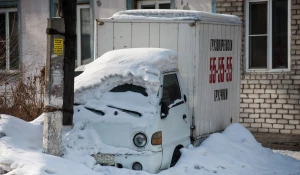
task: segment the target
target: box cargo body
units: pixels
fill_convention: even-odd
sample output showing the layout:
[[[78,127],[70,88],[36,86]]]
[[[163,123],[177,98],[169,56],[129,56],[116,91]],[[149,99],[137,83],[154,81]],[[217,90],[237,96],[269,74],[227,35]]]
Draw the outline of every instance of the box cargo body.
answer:
[[[222,131],[230,124],[239,121],[240,70],[241,46],[241,22],[238,17],[226,15],[220,15],[201,12],[189,11],[180,11],[172,10],[170,11],[129,11],[121,12],[108,19],[99,19],[95,28],[95,58],[97,58],[106,52],[111,50],[127,48],[140,48],[147,47],[172,49],[178,52],[178,64],[183,90],[187,97],[190,114],[192,116],[191,131],[192,140],[196,141],[212,133]]]

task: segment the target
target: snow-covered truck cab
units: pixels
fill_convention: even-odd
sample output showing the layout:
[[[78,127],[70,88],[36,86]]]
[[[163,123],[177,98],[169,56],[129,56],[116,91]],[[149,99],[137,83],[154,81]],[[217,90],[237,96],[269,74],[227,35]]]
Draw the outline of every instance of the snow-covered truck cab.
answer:
[[[103,165],[110,165],[155,173],[174,165],[177,161],[180,155],[179,148],[186,147],[190,144],[190,118],[188,108],[186,104],[186,97],[183,93],[180,83],[177,61],[177,52],[166,49],[143,48],[145,49],[125,49],[112,51],[105,54],[93,62],[86,66],[84,72],[75,79],[75,101],[78,105],[75,108],[75,119],[78,117],[87,117],[91,123],[95,131],[106,146],[102,148],[100,152],[94,152],[93,155],[97,162]]]

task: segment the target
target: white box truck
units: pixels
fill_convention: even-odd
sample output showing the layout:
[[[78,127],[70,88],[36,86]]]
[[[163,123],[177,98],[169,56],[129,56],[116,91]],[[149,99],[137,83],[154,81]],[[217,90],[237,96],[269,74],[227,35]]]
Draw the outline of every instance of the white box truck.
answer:
[[[183,87],[183,92],[187,95],[189,109],[192,116],[191,122],[191,138],[196,146],[198,141],[212,133],[224,130],[230,123],[239,122],[240,82],[241,37],[241,22],[238,16],[214,14],[205,12],[178,10],[130,10],[117,13],[108,19],[99,19],[95,31],[95,58],[97,58],[106,52],[112,50],[128,48],[164,48],[173,50],[178,52],[178,67]]]
[[[143,170],[154,173],[174,165],[180,156],[179,148],[186,147],[191,143],[197,145],[209,134],[222,131],[230,124],[239,121],[240,69],[241,47],[241,20],[235,16],[214,14],[195,11],[171,10],[134,10],[120,12],[108,19],[98,19],[95,28],[95,56],[96,60],[85,67],[85,71],[75,79],[75,102],[81,105],[76,107],[77,115],[81,115],[84,110],[93,111],[88,115],[102,115],[93,125],[103,143],[120,148],[127,148],[139,152],[127,154],[102,152],[93,155],[98,163],[138,170]],[[122,118],[121,115],[128,116],[128,120]],[[90,102],[86,99],[92,99],[97,100]],[[116,83],[113,79],[117,79],[119,83]],[[140,50],[136,48],[149,48]],[[162,50],[153,48],[164,48]]]

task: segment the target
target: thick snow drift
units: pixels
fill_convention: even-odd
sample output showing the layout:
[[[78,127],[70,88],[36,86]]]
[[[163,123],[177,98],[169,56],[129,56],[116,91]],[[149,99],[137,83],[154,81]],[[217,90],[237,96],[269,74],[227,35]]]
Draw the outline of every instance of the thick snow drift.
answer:
[[[206,12],[199,11],[185,10],[168,10],[154,9],[156,10],[150,9],[144,9],[142,10],[132,10],[122,11],[117,13],[113,15],[110,19],[119,20],[144,20],[142,21],[149,20],[156,20],[170,21],[189,20],[206,22],[215,23],[222,23],[237,24],[241,24],[241,20],[237,16],[222,14],[218,14]]]
[[[152,48],[138,48],[134,49],[124,49],[111,51],[106,53],[85,67],[85,71],[77,77],[75,79],[75,103],[82,104],[87,103],[87,99],[90,100],[100,99],[102,93],[108,91],[117,86],[123,84],[132,84],[145,87],[150,98],[151,99],[156,98],[160,83],[159,76],[161,72],[173,70],[177,70],[177,53],[174,51],[166,49]]]
[[[63,157],[57,157],[51,156],[42,153],[42,137],[43,115],[38,118],[34,121],[28,123],[12,116],[4,115],[0,115],[0,174],[31,175],[47,175],[51,174],[62,175],[121,175],[130,175],[134,174],[145,175],[149,173],[96,165],[94,160],[90,155],[102,149],[104,149],[116,152],[129,151],[134,151],[111,147],[107,147],[101,142],[101,138],[97,134],[91,124],[93,121],[93,117],[75,117],[73,129],[64,128],[63,137]],[[264,175],[300,175],[300,162],[291,157],[282,155],[262,146],[254,138],[249,131],[239,124],[232,124],[222,133],[213,134],[198,147],[192,147],[181,149],[182,156],[175,167],[165,170],[159,173],[163,175],[201,175],[222,174],[251,175],[255,174]]]

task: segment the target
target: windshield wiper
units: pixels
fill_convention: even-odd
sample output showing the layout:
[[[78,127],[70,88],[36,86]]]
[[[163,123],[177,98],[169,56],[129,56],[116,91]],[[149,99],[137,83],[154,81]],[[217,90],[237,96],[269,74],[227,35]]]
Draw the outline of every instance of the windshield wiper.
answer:
[[[104,116],[102,115],[106,115],[105,114],[103,111],[94,109],[92,109],[94,108],[84,107],[87,109],[96,114]]]
[[[127,113],[132,113],[137,115],[141,117],[143,115],[141,113],[134,111],[129,110],[116,107],[109,105],[107,105],[108,107],[120,110]]]

